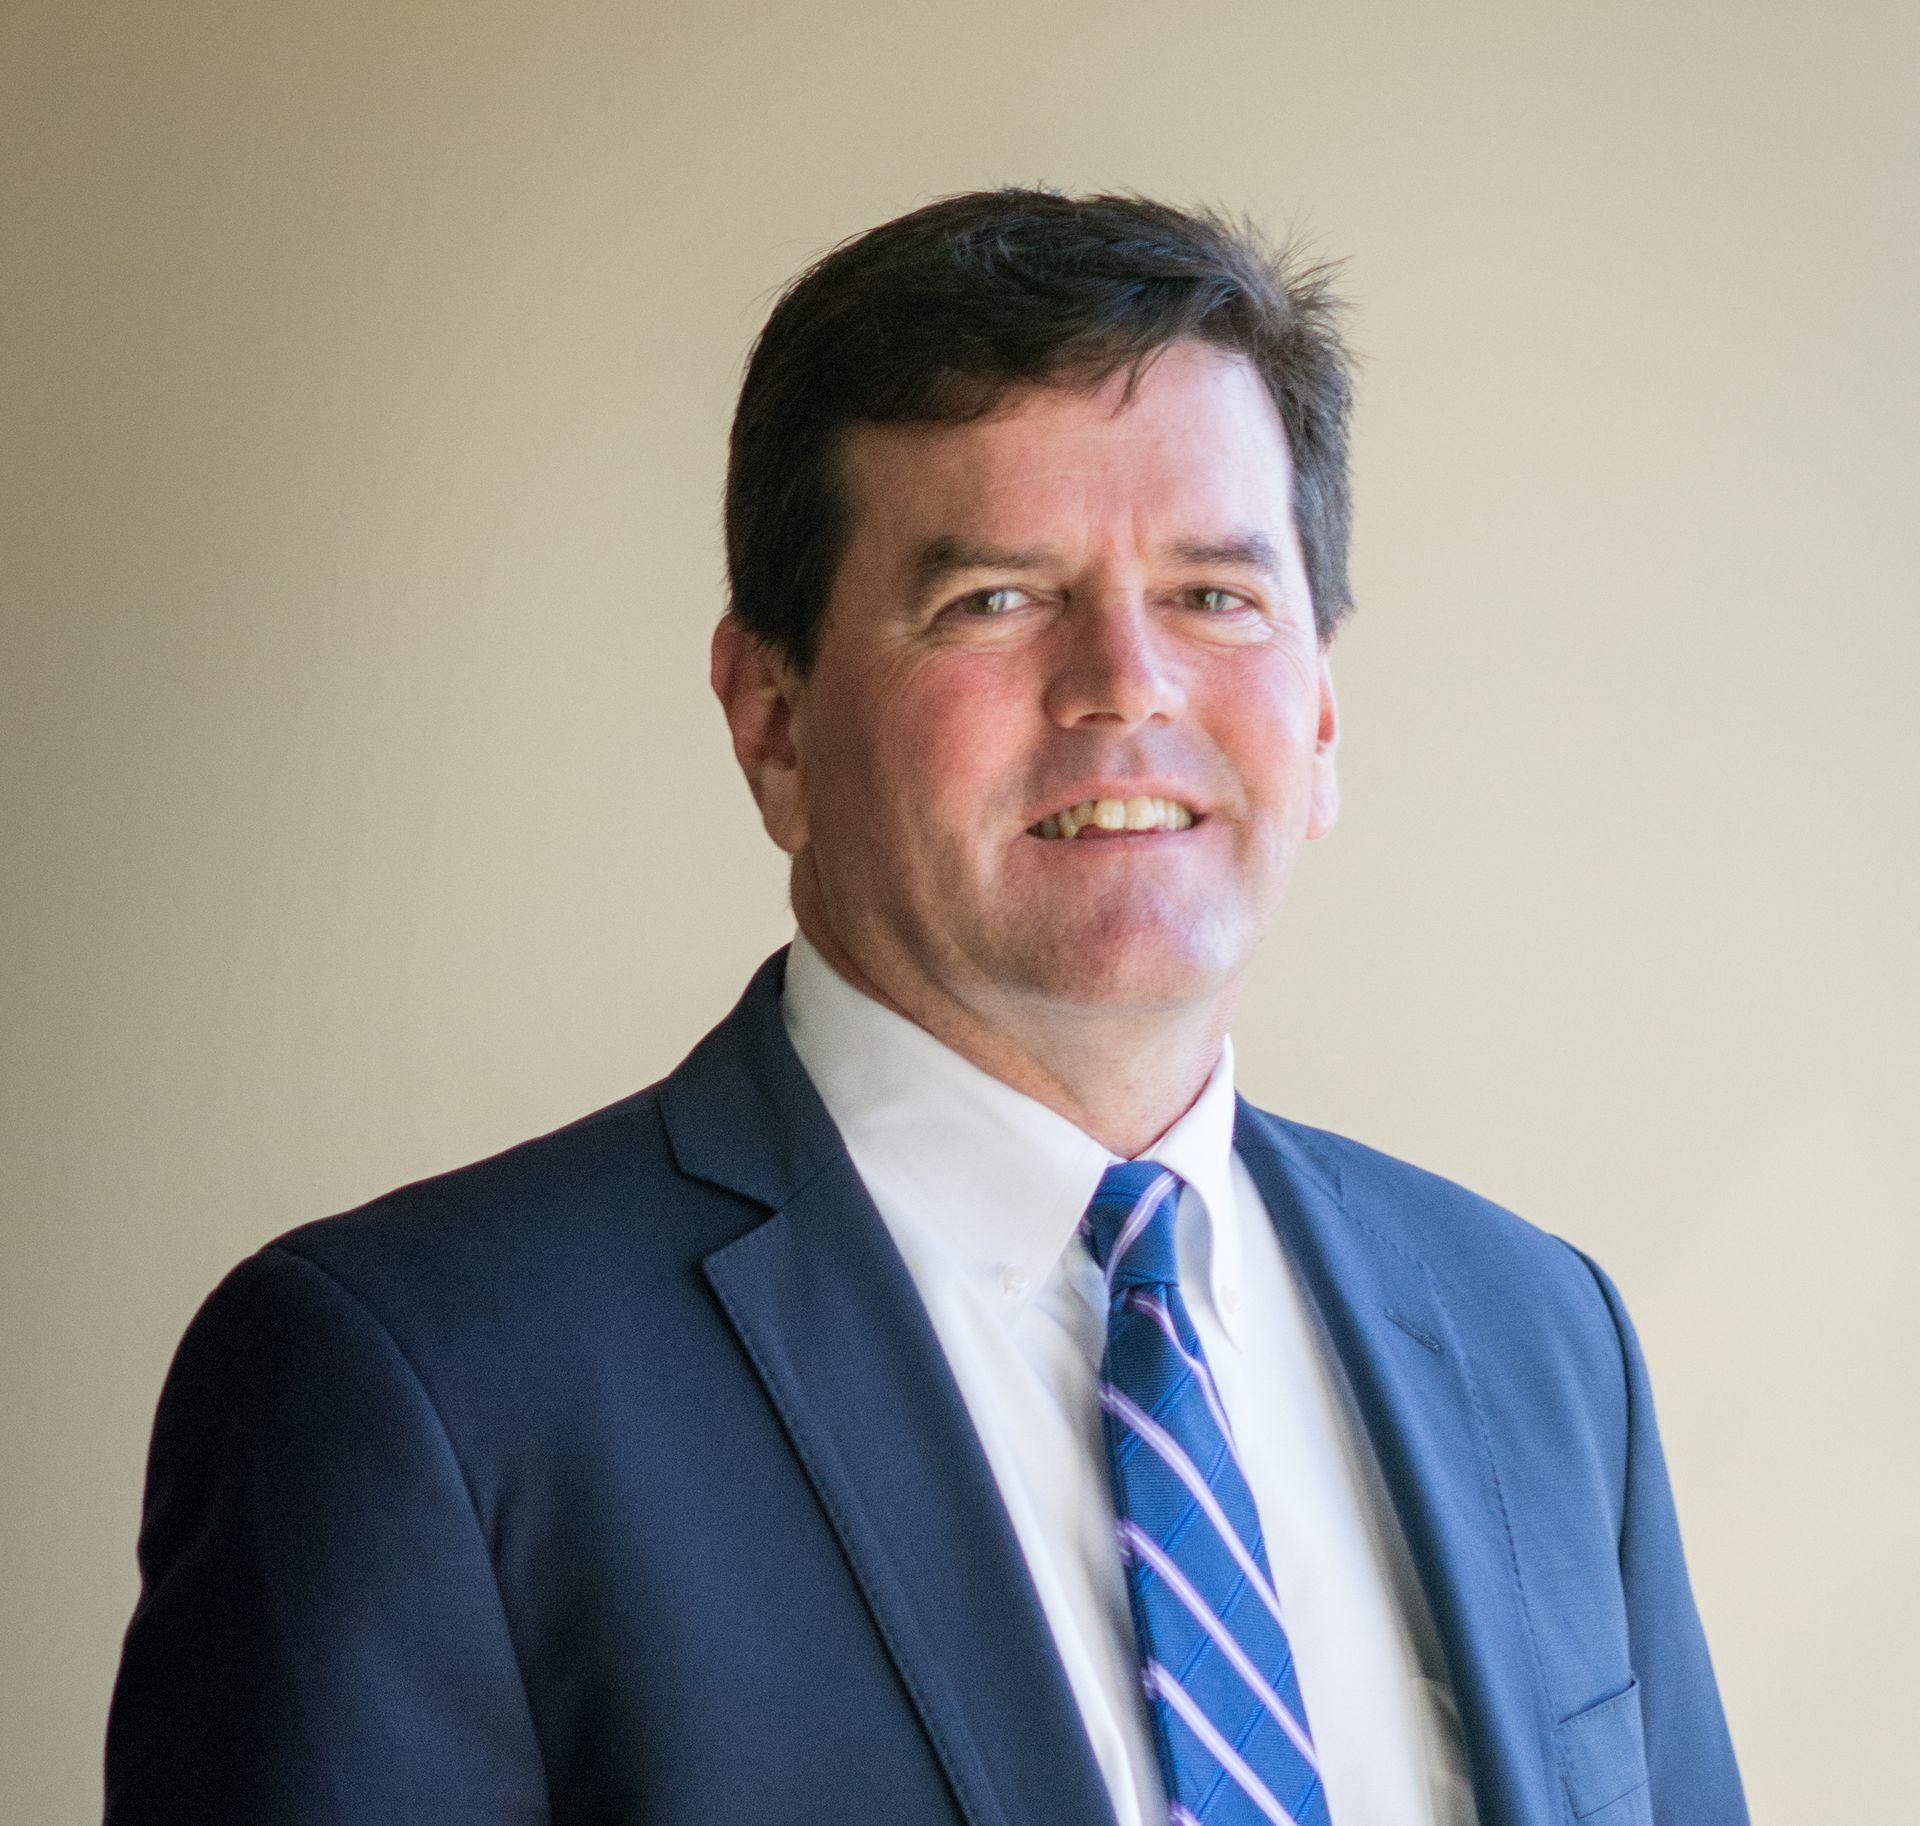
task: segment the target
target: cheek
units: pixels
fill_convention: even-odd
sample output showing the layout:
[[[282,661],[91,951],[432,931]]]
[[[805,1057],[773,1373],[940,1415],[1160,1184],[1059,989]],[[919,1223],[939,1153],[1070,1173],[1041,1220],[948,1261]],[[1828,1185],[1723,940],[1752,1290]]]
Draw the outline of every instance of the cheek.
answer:
[[[838,829],[865,846],[877,842],[900,856],[956,847],[987,830],[994,806],[1004,803],[1020,749],[1012,709],[1017,697],[1009,685],[983,677],[981,669],[935,662],[901,670],[877,669],[816,705],[816,763],[812,785],[816,827]]]
[[[1213,695],[1219,713],[1215,723],[1233,750],[1268,774],[1281,776],[1310,762],[1317,741],[1319,717],[1318,677],[1290,654],[1277,652],[1267,656],[1264,664],[1238,674]]]
[[[1265,824],[1304,828],[1308,815],[1319,720],[1318,693],[1303,690],[1289,667],[1276,677],[1240,678],[1238,691],[1220,695],[1211,724],[1212,734],[1248,803]]]
[[[924,816],[946,829],[983,830],[1004,805],[1024,751],[1018,692],[992,669],[950,660],[925,663],[909,677],[894,682],[877,735],[878,763],[886,768],[896,791],[909,787]]]

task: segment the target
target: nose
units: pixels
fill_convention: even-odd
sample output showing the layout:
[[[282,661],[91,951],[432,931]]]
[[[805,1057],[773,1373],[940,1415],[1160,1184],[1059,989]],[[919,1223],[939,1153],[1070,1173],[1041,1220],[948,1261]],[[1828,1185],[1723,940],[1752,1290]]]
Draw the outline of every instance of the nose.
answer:
[[[1168,633],[1157,626],[1139,590],[1112,590],[1061,618],[1058,655],[1049,683],[1046,709],[1059,726],[1109,725],[1118,730],[1178,718],[1186,704],[1185,688]]]

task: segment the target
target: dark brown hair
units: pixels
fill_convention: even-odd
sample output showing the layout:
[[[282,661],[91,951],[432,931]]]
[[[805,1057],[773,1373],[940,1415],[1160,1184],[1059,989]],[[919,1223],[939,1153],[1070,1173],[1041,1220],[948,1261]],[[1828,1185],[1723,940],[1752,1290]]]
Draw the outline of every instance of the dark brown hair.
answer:
[[[811,666],[831,586],[851,528],[837,460],[839,432],[855,423],[958,422],[988,413],[1014,387],[1041,384],[1093,388],[1125,369],[1128,395],[1149,356],[1177,340],[1196,339],[1245,356],[1263,378],[1284,426],[1294,468],[1294,506],[1320,639],[1327,640],[1352,606],[1348,581],[1350,360],[1338,333],[1343,307],[1328,286],[1329,270],[1270,247],[1250,225],[1129,195],[1067,196],[1048,189],[1007,188],[948,196],[839,244],[794,280],[780,296],[749,357],[731,433],[724,513],[731,608],[748,629],[801,672]]]

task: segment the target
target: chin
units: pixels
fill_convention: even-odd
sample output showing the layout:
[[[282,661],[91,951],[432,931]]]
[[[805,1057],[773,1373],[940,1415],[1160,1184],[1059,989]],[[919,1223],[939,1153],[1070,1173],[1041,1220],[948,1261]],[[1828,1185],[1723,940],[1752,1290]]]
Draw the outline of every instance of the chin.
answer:
[[[1032,987],[1054,1000],[1089,1008],[1117,1011],[1183,1007],[1211,998],[1231,986],[1246,967],[1250,947],[1233,942],[1233,936],[1214,921],[1168,924],[1131,919],[1108,929],[1083,927],[1036,951],[1029,946],[1026,975]]]

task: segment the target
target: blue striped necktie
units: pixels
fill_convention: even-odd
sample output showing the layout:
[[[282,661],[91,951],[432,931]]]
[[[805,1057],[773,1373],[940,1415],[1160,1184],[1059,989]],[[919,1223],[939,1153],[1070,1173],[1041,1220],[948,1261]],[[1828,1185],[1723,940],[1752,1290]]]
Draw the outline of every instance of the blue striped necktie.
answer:
[[[1099,1391],[1120,1543],[1146,1696],[1173,1826],[1329,1826],[1316,1756],[1252,1497],[1239,1465],[1227,1420],[1180,1292],[1174,1239],[1182,1179],[1154,1162],[1126,1162],[1105,1171],[1081,1231],[1106,1276],[1110,1309]]]

